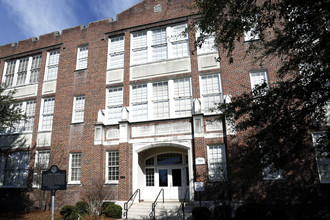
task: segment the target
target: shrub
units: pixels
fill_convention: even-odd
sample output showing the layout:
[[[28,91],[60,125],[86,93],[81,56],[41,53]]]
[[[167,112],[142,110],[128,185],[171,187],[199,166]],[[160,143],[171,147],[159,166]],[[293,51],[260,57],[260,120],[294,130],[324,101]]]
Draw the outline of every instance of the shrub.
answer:
[[[206,220],[210,219],[211,215],[211,214],[210,210],[206,207],[194,207],[192,211],[193,218],[196,219],[201,219]]]
[[[64,220],[74,220],[78,218],[78,211],[77,207],[70,205],[66,205],[61,208],[60,213],[63,217]]]
[[[103,202],[101,208],[101,214],[104,214],[105,209],[110,205],[116,204],[113,202]]]
[[[81,201],[76,203],[76,207],[78,211],[79,214],[81,215],[85,215],[90,213],[89,211],[89,207],[88,203],[84,201]]]
[[[118,219],[122,217],[122,207],[118,205],[111,203],[113,204],[110,204],[105,208],[104,213],[106,216],[107,217],[114,218]]]

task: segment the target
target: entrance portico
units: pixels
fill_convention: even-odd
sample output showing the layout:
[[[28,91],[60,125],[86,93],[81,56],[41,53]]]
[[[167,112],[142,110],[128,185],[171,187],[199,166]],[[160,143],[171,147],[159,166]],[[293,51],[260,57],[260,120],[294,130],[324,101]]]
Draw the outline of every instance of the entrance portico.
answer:
[[[133,154],[133,161],[137,160],[137,163],[132,162],[135,166],[133,168],[133,192],[137,189],[141,189],[141,199],[148,201],[153,201],[161,189],[164,189],[164,196],[166,200],[183,200],[187,191],[186,199],[192,199],[193,187],[192,179],[193,174],[192,169],[192,153],[191,148],[182,145],[164,144],[153,144],[135,150]]]

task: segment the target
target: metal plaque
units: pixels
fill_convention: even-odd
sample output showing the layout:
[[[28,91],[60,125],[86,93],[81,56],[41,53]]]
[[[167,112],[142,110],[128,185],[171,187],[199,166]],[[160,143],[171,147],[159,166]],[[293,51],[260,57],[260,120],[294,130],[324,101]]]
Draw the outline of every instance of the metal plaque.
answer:
[[[66,182],[66,170],[60,170],[56,165],[52,165],[50,169],[42,172],[42,184],[41,189],[44,190],[52,190],[50,191],[57,190],[66,190],[67,187]]]

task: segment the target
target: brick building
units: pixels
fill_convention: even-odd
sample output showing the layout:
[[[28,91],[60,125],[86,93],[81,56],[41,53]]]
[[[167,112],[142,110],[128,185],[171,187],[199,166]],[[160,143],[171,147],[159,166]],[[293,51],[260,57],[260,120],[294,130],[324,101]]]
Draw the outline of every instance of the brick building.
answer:
[[[224,124],[214,120],[221,112],[210,112],[215,102],[230,101],[230,97],[252,89],[256,84],[266,81],[270,87],[276,79],[276,72],[281,63],[277,60],[267,60],[262,63],[254,62],[253,55],[246,57],[244,53],[252,39],[246,36],[245,41],[238,44],[235,53],[236,63],[229,65],[225,57],[217,63],[218,49],[213,45],[214,37],[210,36],[201,48],[195,49],[194,43],[199,33],[189,29],[189,34],[182,34],[195,18],[189,7],[193,2],[189,0],[162,1],[146,0],[119,14],[116,21],[109,19],[89,23],[88,27],[79,26],[52,33],[6,45],[0,46],[0,81],[8,86],[8,90],[17,89],[15,97],[28,117],[26,122],[17,125],[15,129],[0,134],[0,191],[2,195],[2,204],[14,204],[18,196],[27,195],[32,199],[37,200],[35,194],[40,191],[40,170],[44,170],[51,164],[56,164],[61,169],[67,170],[67,190],[57,192],[57,207],[67,204],[72,204],[83,199],[86,186],[101,182],[105,190],[111,191],[109,200],[126,201],[136,189],[141,189],[141,200],[153,200],[162,187],[165,191],[165,199],[176,200],[182,199],[186,196],[191,200],[198,200],[198,195],[194,189],[194,182],[204,182],[207,187],[226,180],[226,147],[223,136],[235,135],[234,128],[228,127],[224,133]],[[206,200],[211,198],[205,195]]]

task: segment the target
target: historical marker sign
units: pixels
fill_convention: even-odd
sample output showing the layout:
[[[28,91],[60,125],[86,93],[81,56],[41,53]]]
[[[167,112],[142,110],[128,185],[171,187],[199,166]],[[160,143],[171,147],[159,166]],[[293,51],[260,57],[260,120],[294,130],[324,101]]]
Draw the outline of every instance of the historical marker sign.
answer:
[[[53,191],[58,190],[66,190],[67,186],[66,185],[66,170],[60,170],[56,165],[52,165],[50,169],[42,172],[42,184],[41,189],[44,190],[49,190]]]

